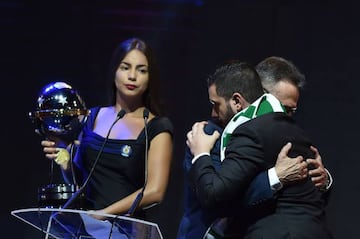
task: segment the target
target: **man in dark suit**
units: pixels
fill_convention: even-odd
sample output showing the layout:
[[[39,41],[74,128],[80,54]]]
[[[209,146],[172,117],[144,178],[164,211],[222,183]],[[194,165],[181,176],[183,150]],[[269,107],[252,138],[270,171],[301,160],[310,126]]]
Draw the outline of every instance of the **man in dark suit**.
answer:
[[[263,87],[265,91],[274,95],[283,105],[287,114],[291,116],[296,112],[301,91],[305,86],[306,82],[304,74],[289,60],[282,57],[274,56],[270,56],[258,63],[255,68],[261,79]],[[317,149],[313,149],[317,155],[317,159],[307,159],[307,162],[312,164],[315,167],[308,172],[317,187],[323,192],[323,196],[328,200],[330,193],[333,180],[331,175],[322,163],[322,159]]]
[[[228,208],[230,204],[233,211],[226,211],[227,214],[236,213],[236,204],[242,200],[245,192],[250,183],[258,173],[274,166],[277,155],[283,145],[290,141],[293,146],[289,156],[295,157],[299,155],[306,157],[314,157],[313,153],[310,148],[312,144],[305,134],[285,112],[285,109],[276,98],[271,95],[263,95],[263,90],[259,77],[254,69],[246,63],[235,63],[220,67],[209,81],[209,98],[214,105],[213,109],[224,122],[229,122],[222,137],[222,157],[223,161],[220,169],[216,172],[209,158],[209,152],[218,136],[217,132],[208,137],[203,131],[204,122],[194,124],[192,131],[188,133],[187,143],[194,155],[193,164],[190,173],[191,179],[194,184],[200,202],[204,207],[215,209]],[[268,204],[260,210],[252,210],[241,215],[244,220],[239,227],[243,228],[242,234],[248,238],[288,238],[289,235],[301,238],[332,238],[324,223],[324,202],[319,191],[314,185],[309,177],[296,184],[286,185],[277,196],[276,203]],[[229,112],[239,112],[233,119]]]
[[[206,210],[202,208],[197,198],[197,196],[188,183],[188,173],[192,165],[191,161],[193,157],[188,147],[186,147],[183,165],[185,173],[184,182],[184,212],[179,225],[177,239],[203,239],[210,227],[218,218],[222,214],[211,210]],[[256,207],[262,204],[268,200],[272,200],[277,191],[269,182],[268,173],[268,169],[258,174],[252,181],[241,203],[244,208],[252,207]],[[307,166],[302,157],[296,158],[288,158],[287,155],[289,149],[289,145],[285,145],[279,154],[277,162],[280,165],[277,170],[281,176],[281,180],[289,182],[302,179],[307,176],[307,170],[304,170]],[[217,170],[221,165],[220,156],[220,140],[217,140],[210,152],[212,163]],[[213,120],[208,120],[204,130],[206,134],[213,134],[214,131],[222,132],[223,128]],[[288,160],[292,160],[290,164]]]

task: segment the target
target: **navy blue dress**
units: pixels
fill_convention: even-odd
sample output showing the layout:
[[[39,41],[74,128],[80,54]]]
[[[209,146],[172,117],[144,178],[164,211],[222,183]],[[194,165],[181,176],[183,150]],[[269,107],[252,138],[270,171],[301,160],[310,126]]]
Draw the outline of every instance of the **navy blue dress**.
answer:
[[[104,147],[86,188],[86,198],[88,202],[88,209],[101,209],[129,195],[143,186],[144,182],[145,138],[145,133],[143,128],[137,139],[124,140],[108,139]],[[93,132],[93,126],[97,115],[99,111],[99,107],[91,109],[91,114],[84,127],[82,134],[81,144],[79,148],[80,155],[75,163],[80,174],[83,180],[87,177],[99,153],[105,138]],[[173,126],[169,119],[165,117],[156,117],[148,122],[148,126],[149,148],[151,145],[151,140],[157,135],[163,132],[168,132],[173,136]],[[144,217],[135,213],[135,216]]]

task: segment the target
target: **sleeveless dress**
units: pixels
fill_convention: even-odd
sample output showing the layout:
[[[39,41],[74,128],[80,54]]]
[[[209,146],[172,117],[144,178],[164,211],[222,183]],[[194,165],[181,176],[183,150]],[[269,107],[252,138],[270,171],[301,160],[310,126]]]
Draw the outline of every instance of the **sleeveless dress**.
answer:
[[[93,132],[93,128],[96,117],[101,107],[96,107],[91,109],[91,113],[83,129],[81,143],[79,147],[79,154],[76,158],[75,164],[82,177],[80,180],[84,180],[88,177],[89,173],[95,162],[97,157],[99,158],[94,170],[86,187],[85,194],[87,209],[92,209],[96,210],[101,209],[129,195],[143,186],[145,178],[145,132],[143,128],[137,139],[122,140],[112,139],[108,138],[99,157],[98,155],[100,150],[105,140],[105,138]],[[169,132],[173,137],[173,126],[170,120],[166,117],[155,117],[147,123],[149,149],[151,146],[151,140],[157,135],[164,132]],[[138,217],[143,218],[145,214],[140,210],[133,215]]]

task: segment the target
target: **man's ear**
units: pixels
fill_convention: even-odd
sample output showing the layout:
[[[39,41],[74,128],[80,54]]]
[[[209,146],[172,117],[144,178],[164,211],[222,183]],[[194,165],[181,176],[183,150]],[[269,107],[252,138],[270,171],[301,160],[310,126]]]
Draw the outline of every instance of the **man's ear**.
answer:
[[[245,108],[247,106],[247,102],[243,97],[241,94],[236,92],[237,93],[234,93],[232,97],[232,101],[234,105],[233,106],[236,110],[238,112]]]

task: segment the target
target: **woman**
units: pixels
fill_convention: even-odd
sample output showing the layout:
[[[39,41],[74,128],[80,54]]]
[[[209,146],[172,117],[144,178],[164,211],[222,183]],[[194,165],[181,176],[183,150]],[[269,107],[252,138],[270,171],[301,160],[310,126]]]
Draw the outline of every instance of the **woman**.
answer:
[[[77,176],[82,175],[82,183],[89,177],[85,190],[86,199],[90,204],[89,208],[103,213],[121,215],[129,213],[133,208],[136,197],[141,193],[146,179],[146,186],[143,192],[143,196],[137,208],[143,208],[161,202],[165,194],[169,178],[173,147],[173,126],[169,119],[160,115],[157,94],[157,89],[159,88],[155,62],[152,56],[151,51],[145,42],[139,39],[131,38],[121,43],[115,51],[110,64],[110,76],[112,87],[112,100],[111,105],[104,107],[96,107],[91,109],[91,113],[81,133],[80,143],[74,158],[75,170],[71,168],[70,160],[57,160],[59,150],[58,143],[46,140],[41,142],[47,158],[55,160],[61,167],[68,179],[72,171],[77,171]],[[145,219],[144,210],[136,210],[134,216]],[[147,156],[145,156],[146,146],[144,145],[148,137],[148,147]],[[115,120],[120,112],[126,113],[120,119]],[[148,120],[144,119],[144,113],[149,111]]]

